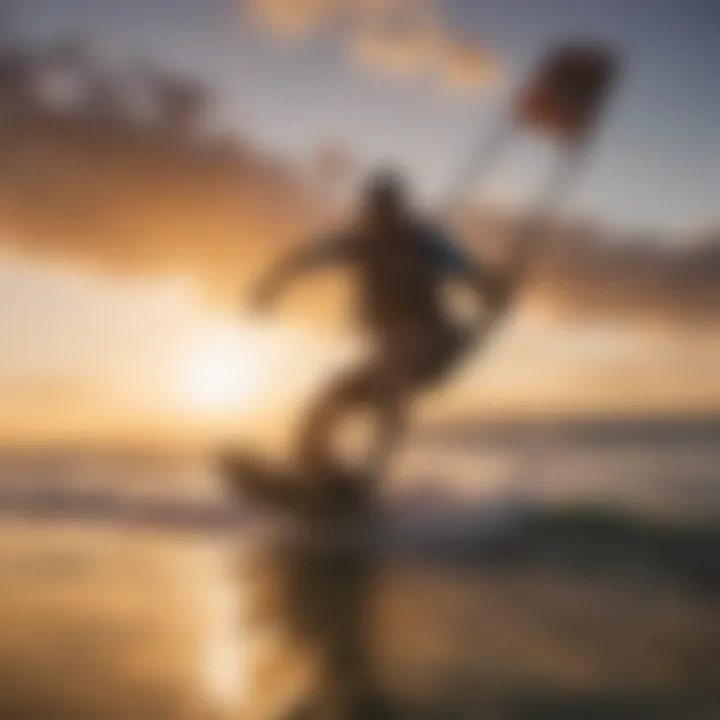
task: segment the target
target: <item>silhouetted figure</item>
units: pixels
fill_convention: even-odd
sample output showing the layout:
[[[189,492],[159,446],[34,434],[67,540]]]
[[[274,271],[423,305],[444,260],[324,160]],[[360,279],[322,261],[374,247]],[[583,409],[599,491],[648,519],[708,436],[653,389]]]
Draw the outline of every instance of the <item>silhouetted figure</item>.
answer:
[[[445,279],[460,281],[474,290],[484,307],[482,327],[489,315],[503,307],[507,298],[509,284],[492,274],[465,254],[443,230],[416,217],[411,209],[403,179],[391,173],[381,173],[371,178],[364,191],[361,210],[355,223],[345,231],[301,249],[283,260],[260,283],[254,295],[255,308],[264,309],[290,281],[305,272],[327,264],[346,264],[353,268],[359,291],[359,316],[371,340],[372,350],[370,361],[333,381],[311,411],[304,428],[300,443],[300,460],[303,471],[318,473],[333,466],[328,447],[332,430],[343,414],[361,407],[373,409],[379,418],[377,447],[370,464],[371,475],[381,471],[404,426],[409,404],[415,394],[445,377],[476,334],[475,327],[458,327],[443,303],[442,289]]]

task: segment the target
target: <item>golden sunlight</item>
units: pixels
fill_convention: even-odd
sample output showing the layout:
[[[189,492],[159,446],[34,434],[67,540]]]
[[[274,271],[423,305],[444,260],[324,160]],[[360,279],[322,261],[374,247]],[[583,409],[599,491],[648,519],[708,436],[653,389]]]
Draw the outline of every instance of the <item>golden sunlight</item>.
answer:
[[[229,711],[243,700],[244,689],[242,683],[244,675],[243,656],[241,649],[241,638],[237,637],[240,629],[238,621],[241,609],[239,605],[240,588],[236,587],[232,565],[233,555],[226,546],[207,547],[205,556],[211,576],[205,586],[206,611],[204,615],[206,629],[205,648],[202,659],[201,671],[204,677],[208,693],[220,710],[224,709]]]
[[[173,369],[159,385],[164,387],[162,405],[175,413],[178,420],[198,420],[223,425],[230,420],[235,428],[247,420],[273,413],[306,392],[340,364],[348,353],[337,340],[306,332],[301,328],[271,321],[201,315],[184,329],[182,339],[173,345],[173,353],[169,364]]]
[[[194,341],[181,370],[178,389],[184,404],[195,412],[217,414],[246,409],[256,403],[271,385],[274,355],[278,352],[267,333],[253,326],[216,322],[200,333]]]

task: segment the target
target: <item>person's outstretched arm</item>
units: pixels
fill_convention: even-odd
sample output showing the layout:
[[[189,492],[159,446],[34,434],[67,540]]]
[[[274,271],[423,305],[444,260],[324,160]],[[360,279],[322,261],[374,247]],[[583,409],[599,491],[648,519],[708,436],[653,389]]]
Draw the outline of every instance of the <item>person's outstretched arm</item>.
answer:
[[[353,241],[349,234],[339,234],[327,237],[317,242],[302,246],[286,255],[263,275],[252,290],[250,301],[253,308],[257,310],[263,310],[269,307],[286,286],[302,275],[325,265],[340,264],[350,261],[352,255]]]

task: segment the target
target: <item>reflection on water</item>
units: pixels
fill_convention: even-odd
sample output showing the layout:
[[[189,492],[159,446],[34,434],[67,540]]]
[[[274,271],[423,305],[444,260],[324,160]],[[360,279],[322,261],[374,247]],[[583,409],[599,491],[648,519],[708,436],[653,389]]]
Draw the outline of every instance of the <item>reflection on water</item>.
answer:
[[[100,718],[151,717],[160,719],[201,717],[203,701],[198,682],[197,657],[203,629],[199,623],[198,578],[192,570],[196,565],[189,547],[154,534],[130,534],[102,528],[43,527],[5,523],[0,530],[0,574],[3,590],[0,594],[0,716],[4,718]]]
[[[210,703],[219,713],[226,713],[232,716],[244,694],[243,680],[246,676],[243,651],[247,638],[241,634],[242,625],[239,621],[242,616],[241,602],[242,592],[234,578],[232,565],[233,549],[223,542],[196,548],[196,590],[200,599],[199,620],[202,626],[201,637],[201,647],[198,654],[200,683],[204,688]]]
[[[720,710],[720,633],[716,585],[697,590],[661,573],[603,567],[602,563],[513,562],[500,558],[461,564],[374,558],[357,548],[292,539],[272,541],[246,538],[209,543],[146,533],[90,528],[24,526],[5,522],[0,529],[0,622],[0,716],[4,718],[144,718],[176,720],[207,718],[375,718],[392,717],[581,718],[711,718]]]
[[[250,544],[240,556],[239,572],[247,592],[247,614],[245,618],[248,633],[250,662],[247,669],[245,702],[248,716],[262,720],[274,718],[341,718],[379,717],[380,705],[375,685],[370,648],[372,637],[371,616],[374,566],[367,552],[357,546],[340,543],[322,542],[321,538],[305,536]]]

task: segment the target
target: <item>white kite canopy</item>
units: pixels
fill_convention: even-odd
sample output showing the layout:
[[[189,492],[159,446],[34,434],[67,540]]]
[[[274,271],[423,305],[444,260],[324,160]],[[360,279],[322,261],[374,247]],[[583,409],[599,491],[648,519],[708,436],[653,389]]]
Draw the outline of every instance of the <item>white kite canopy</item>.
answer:
[[[605,46],[579,43],[555,48],[547,55],[529,84],[520,95],[515,111],[516,120],[525,127],[562,140],[582,140],[592,131],[611,84],[617,73],[617,57]]]

